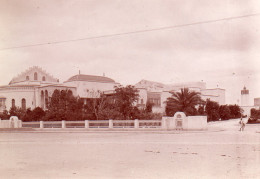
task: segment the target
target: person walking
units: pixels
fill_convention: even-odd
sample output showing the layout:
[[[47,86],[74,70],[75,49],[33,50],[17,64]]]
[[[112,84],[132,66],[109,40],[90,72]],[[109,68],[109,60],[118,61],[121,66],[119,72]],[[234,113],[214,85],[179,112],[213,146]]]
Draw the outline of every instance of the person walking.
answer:
[[[241,118],[241,119],[239,123],[240,124],[240,128],[239,131],[244,131],[245,125],[245,124],[242,117]]]

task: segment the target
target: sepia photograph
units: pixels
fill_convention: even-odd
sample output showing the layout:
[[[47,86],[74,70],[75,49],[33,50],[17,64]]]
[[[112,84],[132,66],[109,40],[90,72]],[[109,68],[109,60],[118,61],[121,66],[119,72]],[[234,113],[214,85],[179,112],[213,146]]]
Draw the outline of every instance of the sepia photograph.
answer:
[[[260,179],[260,173],[260,0],[78,0],[0,0],[0,178],[5,179],[183,179]]]

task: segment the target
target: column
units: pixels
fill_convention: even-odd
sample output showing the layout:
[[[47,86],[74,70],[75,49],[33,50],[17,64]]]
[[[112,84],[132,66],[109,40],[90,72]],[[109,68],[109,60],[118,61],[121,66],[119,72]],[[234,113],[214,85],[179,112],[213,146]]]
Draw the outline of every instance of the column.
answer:
[[[85,128],[87,128],[88,130],[89,126],[89,121],[87,120],[85,120]]]
[[[112,129],[113,127],[113,120],[111,119],[109,119],[109,129]]]
[[[137,129],[139,128],[139,120],[137,119],[135,119],[134,124],[134,128]]]
[[[44,128],[44,124],[43,121],[40,121],[40,127],[41,129]]]
[[[66,128],[66,121],[64,120],[62,120],[62,128]]]

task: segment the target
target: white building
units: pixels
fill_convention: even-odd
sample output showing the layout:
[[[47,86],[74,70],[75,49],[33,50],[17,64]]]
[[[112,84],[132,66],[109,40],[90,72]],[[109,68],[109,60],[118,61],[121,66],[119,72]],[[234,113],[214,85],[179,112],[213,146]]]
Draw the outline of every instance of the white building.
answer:
[[[142,80],[136,84],[135,87],[139,90],[139,94],[140,98],[138,101],[138,106],[146,107],[144,106],[148,102],[149,102],[153,104],[153,112],[163,113],[165,110],[167,98],[171,97],[172,96],[171,91],[179,91],[183,88],[189,88],[189,89],[200,93],[201,94],[201,98],[205,100],[208,99],[218,102],[221,106],[225,104],[225,90],[223,89],[218,88],[214,89],[206,89],[206,83],[204,82],[179,83],[167,85],[162,83],[145,80]]]
[[[70,89],[73,93],[77,92],[75,87],[66,86],[60,83],[58,79],[53,77],[45,71],[35,65],[12,79],[9,84],[4,86],[0,86],[0,112],[3,112],[5,110],[9,110],[10,108],[15,106],[24,109],[30,108],[33,109],[36,107],[41,107],[45,109],[49,99],[55,89],[64,90]]]
[[[74,76],[73,76],[63,83],[67,86],[75,87],[76,89],[76,95],[80,97],[81,98],[97,98],[99,97],[101,92],[113,92],[116,86],[120,85],[117,83],[112,79],[104,76],[100,76],[88,75],[79,74]]]
[[[120,85],[112,79],[102,76],[96,76],[79,74],[72,77],[63,83],[59,83],[59,79],[55,78],[40,68],[36,66],[30,68],[24,72],[13,78],[8,85],[0,86],[0,112],[3,112],[5,110],[10,110],[10,108],[15,106],[23,109],[40,107],[47,110],[47,104],[55,89],[62,90],[71,90],[74,96],[77,96],[81,98],[98,98],[100,93],[101,92],[105,92],[110,93],[114,91],[114,86]]]
[[[252,108],[256,109],[260,109],[258,108],[260,107],[255,104],[254,106],[250,105],[250,96],[249,96],[250,94],[248,88],[247,90],[245,86],[241,91],[241,106],[240,106],[243,110],[243,114],[249,116],[251,116],[251,110]]]

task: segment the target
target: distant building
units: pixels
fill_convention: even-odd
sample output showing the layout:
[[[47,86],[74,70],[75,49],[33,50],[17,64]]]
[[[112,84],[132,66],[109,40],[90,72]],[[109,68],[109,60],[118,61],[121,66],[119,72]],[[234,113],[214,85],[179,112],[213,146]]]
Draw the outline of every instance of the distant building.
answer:
[[[245,85],[242,91],[241,89],[241,106],[249,106],[250,104],[249,95],[249,91],[250,90],[246,89]]]
[[[10,108],[15,106],[24,109],[30,108],[33,109],[37,107],[41,107],[43,109],[47,109],[47,104],[55,89],[62,90],[71,90],[74,96],[77,96],[84,99],[91,98],[98,98],[101,92],[106,92],[104,93],[110,94],[114,92],[114,86],[120,85],[112,79],[102,76],[98,76],[86,75],[80,74],[73,76],[63,83],[59,83],[59,79],[55,78],[40,68],[36,66],[34,66],[22,73],[12,79],[9,84],[4,86],[0,86],[0,112],[3,112],[5,110],[10,110]]]
[[[76,95],[80,97],[81,98],[87,99],[88,98],[98,98],[102,92],[109,93],[113,93],[116,85],[117,87],[119,84],[112,79],[104,76],[100,76],[88,75],[79,74],[74,76],[73,76],[63,83],[67,86],[71,86],[76,88]]]
[[[260,108],[260,98],[254,98],[254,106],[259,106]]]
[[[208,99],[218,102],[221,106],[225,104],[225,90],[223,89],[218,88],[214,89],[206,89],[206,83],[204,82],[179,83],[167,85],[162,83],[145,80],[142,80],[136,84],[135,87],[139,90],[139,94],[140,98],[138,101],[138,106],[146,107],[145,106],[147,102],[153,104],[153,112],[163,113],[165,110],[167,98],[171,97],[173,95],[169,92],[179,91],[183,88],[188,88],[193,91],[199,92],[201,94],[201,98],[205,100]]]
[[[248,116],[248,118],[251,114],[251,110],[252,108],[257,109],[259,109],[259,106],[255,105],[254,106],[250,105],[249,94],[249,90],[244,87],[241,91],[241,106],[240,106],[243,110],[243,114]]]
[[[64,90],[71,90],[75,94],[77,88],[68,86],[61,84],[57,78],[55,78],[40,68],[36,66],[34,66],[22,73],[12,79],[9,84],[4,86],[0,86],[0,112],[3,112],[5,110],[9,110],[10,108],[15,106],[24,109],[30,108],[33,109],[37,107],[42,107],[40,108],[46,109],[46,104],[47,106],[48,101],[55,89]]]

